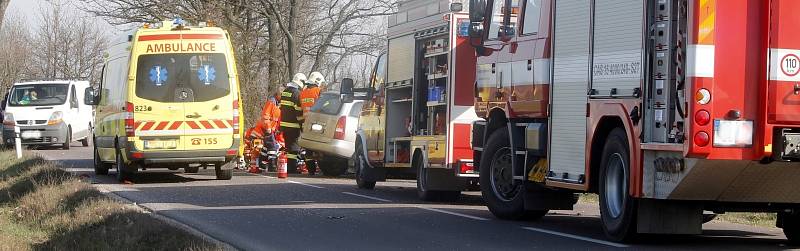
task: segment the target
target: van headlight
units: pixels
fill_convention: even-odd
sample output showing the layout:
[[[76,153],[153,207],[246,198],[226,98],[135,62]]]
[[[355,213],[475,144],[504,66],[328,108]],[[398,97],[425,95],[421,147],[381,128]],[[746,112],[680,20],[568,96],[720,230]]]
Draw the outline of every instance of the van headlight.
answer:
[[[9,112],[5,112],[4,114],[3,125],[7,126],[11,126],[13,127],[15,125],[14,118],[13,114]]]
[[[59,111],[57,111],[53,113],[48,121],[47,125],[57,125],[62,123],[63,121],[63,112]]]

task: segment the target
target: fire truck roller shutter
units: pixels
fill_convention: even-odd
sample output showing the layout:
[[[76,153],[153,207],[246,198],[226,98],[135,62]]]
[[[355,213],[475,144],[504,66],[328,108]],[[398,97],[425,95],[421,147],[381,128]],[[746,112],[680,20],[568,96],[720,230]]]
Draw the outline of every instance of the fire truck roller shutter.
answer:
[[[392,70],[388,72],[387,82],[390,83],[394,82],[410,80],[414,78],[414,68],[415,64],[414,60],[415,54],[415,49],[416,41],[413,33],[405,36],[394,38],[389,40],[388,62],[389,66]]]
[[[590,61],[590,12],[591,8],[590,1],[578,0],[555,1],[555,18],[553,50],[553,80],[551,88],[551,123],[549,127],[552,131],[550,141],[550,180],[574,183],[584,183],[583,178],[585,174],[586,116],[587,93],[589,85]]]
[[[642,1],[632,0],[617,0],[613,1],[601,1],[595,2],[592,71],[591,88],[595,90],[597,95],[609,96],[635,97],[635,88],[639,88],[642,80],[643,25],[644,6]],[[617,93],[610,93],[615,89]]]

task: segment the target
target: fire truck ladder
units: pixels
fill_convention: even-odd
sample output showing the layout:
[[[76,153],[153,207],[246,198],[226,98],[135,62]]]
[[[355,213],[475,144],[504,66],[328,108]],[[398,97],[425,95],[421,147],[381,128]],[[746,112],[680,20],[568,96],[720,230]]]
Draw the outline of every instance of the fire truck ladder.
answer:
[[[684,139],[685,98],[683,93],[685,80],[684,74],[687,39],[686,33],[687,21],[687,0],[655,0],[648,2],[648,14],[649,36],[647,48],[649,50],[648,57],[648,77],[645,103],[644,141],[650,143],[682,143]]]

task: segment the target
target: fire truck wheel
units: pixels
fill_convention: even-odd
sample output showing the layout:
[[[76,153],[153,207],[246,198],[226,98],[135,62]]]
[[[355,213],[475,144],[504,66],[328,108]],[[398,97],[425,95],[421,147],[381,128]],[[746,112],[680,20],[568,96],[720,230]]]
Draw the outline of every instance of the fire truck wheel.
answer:
[[[356,154],[355,167],[356,171],[355,178],[358,188],[363,189],[374,189],[377,181],[370,181],[365,179],[364,171],[368,168],[366,163],[366,159],[361,152],[363,150],[360,143],[360,139],[357,139],[356,148],[355,148],[358,153]]]
[[[480,162],[480,184],[482,195],[490,211],[497,217],[502,219],[517,220],[528,218],[533,218],[538,214],[535,212],[526,212],[524,206],[523,183],[514,184],[512,173],[512,165],[511,158],[514,157],[510,146],[508,130],[499,129],[492,133],[488,140],[481,157],[482,160],[487,160]]]
[[[189,174],[198,173],[200,169],[200,166],[194,166],[188,165],[184,167],[185,174],[186,173],[191,173]]]
[[[800,245],[800,215],[790,213],[786,213],[780,212],[782,213],[778,213],[778,223],[777,225],[781,227],[788,241],[792,245]]]
[[[605,145],[601,162],[599,183],[600,199],[600,212],[605,234],[611,239],[615,241],[622,242],[629,241],[634,238],[636,234],[636,201],[628,193],[629,176],[630,170],[629,165],[630,161],[627,137],[623,128],[617,128],[612,131],[608,137]]]

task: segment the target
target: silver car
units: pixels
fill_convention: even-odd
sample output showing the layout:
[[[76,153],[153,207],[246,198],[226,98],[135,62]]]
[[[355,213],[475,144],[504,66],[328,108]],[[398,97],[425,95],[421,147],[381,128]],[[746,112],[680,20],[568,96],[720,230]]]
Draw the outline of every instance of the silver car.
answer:
[[[354,153],[356,136],[355,132],[359,121],[363,101],[351,99],[337,93],[322,93],[303,124],[303,130],[298,143],[303,148],[307,150],[312,157],[310,159],[316,160],[320,169],[325,176],[338,176],[344,174],[352,164],[351,160]]]

